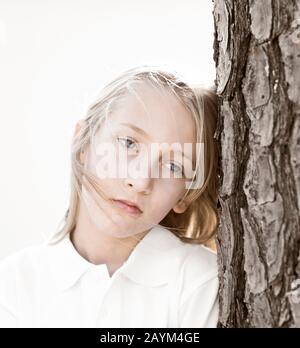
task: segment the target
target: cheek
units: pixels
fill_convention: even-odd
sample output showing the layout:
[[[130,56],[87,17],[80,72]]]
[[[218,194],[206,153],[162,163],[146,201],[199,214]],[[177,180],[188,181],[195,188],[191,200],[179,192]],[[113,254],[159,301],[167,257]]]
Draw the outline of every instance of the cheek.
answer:
[[[114,178],[116,176],[116,172],[117,164],[115,159],[116,157],[115,150],[111,143],[101,143],[94,147],[95,148],[90,148],[87,158],[87,162],[86,167],[92,174],[96,176],[99,181],[106,180],[110,178]]]
[[[108,139],[102,139],[102,141],[95,144],[93,148],[89,151],[88,162],[88,169],[95,175],[100,179],[112,179],[114,180],[122,178],[127,175],[131,160],[126,151],[122,151],[122,147],[118,147],[113,138],[111,137]]]
[[[165,215],[176,205],[180,198],[184,195],[185,191],[184,189],[184,185],[181,181],[181,183],[170,182],[164,181],[166,182],[161,182],[156,189],[156,193],[153,198],[153,204],[155,211],[160,211]]]
[[[96,227],[102,230],[112,230],[111,233],[116,228],[120,228],[126,225],[125,217],[118,212],[118,211],[114,209],[112,204],[110,200],[112,198],[111,191],[112,189],[106,181],[100,180],[98,181],[99,187],[106,197],[99,196],[93,191],[92,193],[84,188],[82,190],[83,197],[85,207],[87,212],[90,219]],[[94,201],[93,196],[96,200],[96,202]]]
[[[159,183],[158,192],[162,198],[162,199],[166,199],[171,202],[175,202],[181,198],[184,195],[185,191],[185,180],[181,179],[165,179],[163,178],[159,180]]]

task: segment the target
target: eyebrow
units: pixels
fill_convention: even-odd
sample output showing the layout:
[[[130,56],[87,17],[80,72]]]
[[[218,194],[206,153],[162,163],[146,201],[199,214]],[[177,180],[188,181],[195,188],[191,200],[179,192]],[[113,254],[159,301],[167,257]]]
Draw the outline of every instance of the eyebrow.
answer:
[[[126,126],[130,128],[131,128],[137,132],[141,134],[146,138],[150,140],[151,139],[149,135],[142,129],[130,123],[120,123],[120,125]],[[181,153],[184,157],[188,159],[193,163],[193,161],[190,157],[186,155],[181,151]]]
[[[137,132],[141,134],[145,137],[149,139],[150,139],[150,136],[142,129],[132,124],[128,123],[121,123],[121,125],[126,126],[130,128],[131,128]]]

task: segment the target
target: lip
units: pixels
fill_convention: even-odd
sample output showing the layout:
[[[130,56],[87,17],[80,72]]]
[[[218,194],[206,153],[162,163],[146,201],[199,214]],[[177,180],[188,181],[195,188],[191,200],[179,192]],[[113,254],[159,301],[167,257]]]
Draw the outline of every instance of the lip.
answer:
[[[114,199],[112,200],[115,205],[128,213],[134,215],[139,215],[143,212],[142,211],[135,203],[129,201],[123,200],[116,200]]]

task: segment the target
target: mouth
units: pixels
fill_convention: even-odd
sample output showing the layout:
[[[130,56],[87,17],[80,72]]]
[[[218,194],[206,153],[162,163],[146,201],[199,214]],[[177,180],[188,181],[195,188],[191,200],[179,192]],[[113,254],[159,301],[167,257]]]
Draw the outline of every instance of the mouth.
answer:
[[[136,215],[135,216],[142,214],[142,211],[135,203],[123,200],[116,200],[114,199],[112,200],[115,205],[124,211],[132,215]]]

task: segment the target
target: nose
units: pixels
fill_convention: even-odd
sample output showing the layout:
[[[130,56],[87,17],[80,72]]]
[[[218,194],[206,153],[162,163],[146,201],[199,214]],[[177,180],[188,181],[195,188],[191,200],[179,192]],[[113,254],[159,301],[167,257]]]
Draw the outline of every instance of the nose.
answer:
[[[148,158],[144,158],[146,159],[141,160],[137,163],[132,161],[128,167],[128,177],[124,181],[125,185],[131,187],[135,190],[140,193],[148,194],[151,192],[153,183],[153,177],[152,179],[153,170],[151,170],[152,166],[151,162]]]
[[[150,180],[148,179],[141,178],[139,179],[125,179],[125,182],[126,186],[132,187],[136,192],[143,193],[146,195],[150,194],[151,190],[150,186],[152,186],[149,184]]]

